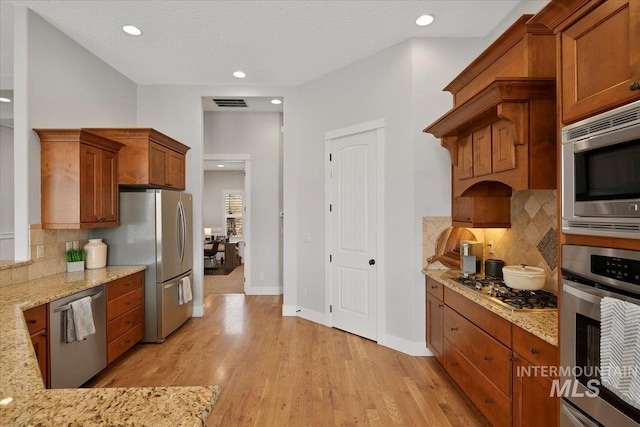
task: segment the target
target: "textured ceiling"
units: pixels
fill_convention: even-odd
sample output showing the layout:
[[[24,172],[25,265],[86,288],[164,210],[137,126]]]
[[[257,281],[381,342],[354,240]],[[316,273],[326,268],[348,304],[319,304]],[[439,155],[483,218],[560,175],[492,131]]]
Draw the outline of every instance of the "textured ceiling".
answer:
[[[272,85],[298,85],[345,66],[357,60],[413,37],[485,37],[521,0],[375,1],[159,1],[24,1],[2,0],[0,12],[0,74],[4,77],[13,75],[13,5],[28,7],[136,83],[143,84]],[[432,13],[437,19],[429,27],[417,27],[414,22],[418,15]],[[129,37],[120,28],[127,23],[142,28],[143,36]],[[231,73],[239,68],[248,74],[242,82],[232,77]]]

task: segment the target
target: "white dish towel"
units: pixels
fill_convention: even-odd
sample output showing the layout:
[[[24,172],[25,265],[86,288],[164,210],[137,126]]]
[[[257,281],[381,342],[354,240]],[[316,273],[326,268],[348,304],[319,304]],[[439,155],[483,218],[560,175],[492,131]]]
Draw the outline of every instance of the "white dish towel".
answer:
[[[188,276],[181,279],[178,286],[178,299],[179,305],[186,304],[192,300],[192,293],[191,284],[189,276]]]
[[[609,297],[604,297],[601,302],[601,338],[600,343],[601,375],[602,385],[613,392],[624,401],[640,410],[640,306],[624,301]]]
[[[92,312],[91,304],[92,298],[89,296],[77,300],[70,303],[70,309],[66,311],[66,342],[81,341],[85,339],[96,332]]]

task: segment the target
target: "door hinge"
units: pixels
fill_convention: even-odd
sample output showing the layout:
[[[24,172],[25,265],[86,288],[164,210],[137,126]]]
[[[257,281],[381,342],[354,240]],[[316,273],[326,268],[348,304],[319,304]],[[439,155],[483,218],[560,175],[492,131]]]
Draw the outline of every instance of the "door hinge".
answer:
[[[332,204],[330,204],[329,207],[329,211],[332,212]]]
[[[330,262],[332,262],[332,257],[331,253],[329,258]]]
[[[332,305],[330,305],[329,310],[330,308],[330,313],[332,313]]]

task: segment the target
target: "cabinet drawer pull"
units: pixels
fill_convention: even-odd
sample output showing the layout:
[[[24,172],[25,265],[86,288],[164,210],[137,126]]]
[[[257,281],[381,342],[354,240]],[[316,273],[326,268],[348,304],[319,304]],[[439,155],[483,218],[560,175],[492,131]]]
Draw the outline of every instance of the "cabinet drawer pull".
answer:
[[[486,361],[488,361],[492,358],[488,355],[484,355],[483,359]]]
[[[125,304],[126,306],[127,304],[127,306],[131,304],[131,302],[130,301],[126,301]]]
[[[456,362],[452,362],[451,361],[450,366],[456,366],[459,364]]]
[[[444,304],[438,304],[439,309],[440,308],[444,306]]]
[[[484,401],[485,404],[488,404],[492,402],[493,401],[489,398],[485,398]]]
[[[104,217],[98,217],[97,220],[98,222],[102,222],[106,220],[105,219]]]
[[[450,330],[452,331],[456,331],[459,329],[456,327],[451,327]]]
[[[630,91],[640,90],[640,83],[636,81],[635,81],[631,83],[629,87]]]
[[[125,321],[125,325],[131,325],[131,321]]]
[[[43,333],[40,335],[42,338],[46,338],[48,336],[47,333]]]
[[[37,323],[37,320],[35,319],[30,319],[29,318],[28,323],[33,324]]]
[[[433,285],[432,284],[431,289],[436,289],[439,287],[437,285]]]
[[[539,350],[535,348],[531,348],[530,352],[533,354],[538,354],[539,352]]]
[[[130,344],[132,342],[130,341],[132,340],[129,339],[125,340],[126,345],[127,344]]]

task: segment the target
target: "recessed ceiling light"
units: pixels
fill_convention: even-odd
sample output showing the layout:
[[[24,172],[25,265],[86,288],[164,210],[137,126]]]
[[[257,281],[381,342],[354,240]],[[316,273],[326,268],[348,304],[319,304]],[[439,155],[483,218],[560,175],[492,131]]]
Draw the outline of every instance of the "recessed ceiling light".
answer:
[[[238,71],[233,72],[233,76],[241,79],[246,77],[246,74],[243,72],[238,70]]]
[[[122,27],[123,31],[128,34],[134,36],[138,36],[142,34],[142,31],[138,28],[136,26],[130,25],[126,25]]]
[[[0,97],[0,102],[9,103],[11,102],[11,99],[3,97]]]
[[[223,164],[218,164],[217,167],[219,168],[223,168],[226,166]]]
[[[282,102],[280,99],[273,99],[272,98],[271,103],[275,105],[279,105],[283,103]]]
[[[426,26],[430,24],[434,21],[434,17],[431,15],[425,14],[427,15],[423,15],[416,19],[416,24],[419,26]]]

